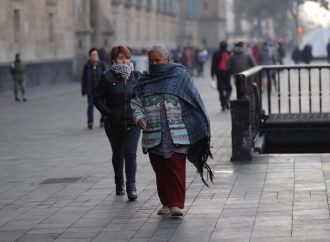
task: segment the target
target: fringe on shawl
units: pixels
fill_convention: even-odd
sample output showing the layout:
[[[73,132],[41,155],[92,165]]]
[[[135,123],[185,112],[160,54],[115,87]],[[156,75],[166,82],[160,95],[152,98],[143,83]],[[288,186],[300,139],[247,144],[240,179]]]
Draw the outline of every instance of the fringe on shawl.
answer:
[[[207,187],[209,186],[207,182],[210,178],[211,183],[213,184],[214,175],[210,167],[207,163],[208,158],[214,159],[213,158],[210,148],[211,149],[212,148],[210,145],[210,137],[206,137],[192,145],[190,146],[187,157],[190,162],[197,168],[197,171],[200,175],[203,182]],[[204,174],[204,168],[206,171],[206,179],[205,181]]]

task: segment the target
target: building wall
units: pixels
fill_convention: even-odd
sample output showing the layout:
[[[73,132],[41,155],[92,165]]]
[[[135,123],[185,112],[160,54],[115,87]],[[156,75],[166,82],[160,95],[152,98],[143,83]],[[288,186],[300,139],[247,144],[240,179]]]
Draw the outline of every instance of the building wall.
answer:
[[[217,49],[221,40],[225,40],[227,35],[226,20],[226,0],[203,0],[201,3],[201,14],[199,18],[199,26],[200,24],[199,32],[200,42],[205,46],[210,49]]]
[[[170,47],[176,46],[177,42],[176,36],[178,31],[176,22],[178,17],[175,14],[165,13],[160,9],[159,5],[164,3],[160,1],[152,1],[152,9],[147,9],[146,1],[141,1],[142,5],[140,8],[135,5],[127,7],[124,3],[112,6],[112,13],[109,17],[113,28],[113,44],[124,44],[134,48],[146,48],[155,43],[161,42]]]
[[[9,65],[14,59],[15,53],[19,52],[22,58],[26,63],[27,70],[26,74],[27,86],[32,87],[42,85],[48,85],[73,79],[73,60],[75,53],[75,7],[74,0],[59,1],[55,0],[1,0],[0,6],[0,91],[11,90],[13,85],[11,77],[9,73]]]
[[[23,60],[38,74],[29,75],[27,79],[31,83],[40,83],[42,79],[47,79],[47,72],[54,62],[61,72],[61,63],[67,66],[62,70],[67,70],[68,64],[72,69],[72,73],[65,72],[68,79],[80,76],[82,68],[88,57],[87,51],[93,46],[98,48],[121,44],[127,45],[133,48],[148,48],[156,43],[162,43],[171,49],[180,46],[200,46],[205,43],[207,48],[214,48],[222,38],[225,32],[223,28],[224,19],[223,4],[225,0],[134,0],[0,0],[0,77],[0,91],[5,89],[8,76],[7,70],[14,57],[15,53],[20,52]],[[63,80],[63,75],[54,75],[52,83],[56,82],[56,78]],[[202,8],[206,2],[209,8]]]
[[[0,43],[0,63],[6,63],[12,60],[16,52],[21,52],[22,56],[25,60],[36,62],[55,59],[65,59],[72,58],[74,54],[74,1],[70,0],[63,1],[49,0],[2,0],[0,3],[0,30],[1,34]]]
[[[97,47],[110,46],[116,44],[125,44],[135,48],[146,48],[157,42],[161,42],[170,47],[176,47],[183,38],[182,45],[201,45],[204,38],[211,39],[206,43],[210,43],[211,47],[222,38],[225,32],[224,19],[224,0],[206,0],[202,1],[190,0],[180,1],[187,5],[180,13],[178,2],[173,0],[151,1],[152,9],[147,9],[147,0],[137,1],[132,1],[132,6],[128,7],[125,0],[117,0],[118,4],[114,4],[115,0],[67,0],[63,1],[53,0],[0,0],[0,29],[1,33],[0,42],[0,63],[9,63],[16,52],[21,52],[24,59],[28,61],[38,62],[48,60],[71,59],[75,57],[80,45],[84,45],[84,52],[94,44],[92,37],[99,34],[101,39]],[[91,3],[98,3],[99,31],[95,26],[91,26],[91,17],[90,13]],[[15,10],[19,12],[19,30],[15,30]],[[180,17],[183,13],[184,19],[180,24]],[[91,42],[85,39],[92,38]],[[138,8],[137,3],[142,4]],[[207,8],[203,7],[206,2]]]

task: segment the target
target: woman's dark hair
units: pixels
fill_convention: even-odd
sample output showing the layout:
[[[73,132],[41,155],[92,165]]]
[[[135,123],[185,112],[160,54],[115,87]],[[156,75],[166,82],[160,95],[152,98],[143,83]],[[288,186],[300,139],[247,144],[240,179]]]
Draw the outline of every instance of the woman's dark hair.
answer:
[[[241,41],[236,43],[236,47],[243,47],[244,46],[244,42]]]
[[[222,50],[226,50],[227,48],[227,42],[225,41],[221,41],[219,45],[221,51]]]
[[[123,45],[119,45],[117,46],[113,46],[111,50],[111,59],[114,60],[117,58],[119,54],[125,55],[124,56],[128,59],[132,58],[131,57],[131,52],[128,47],[127,47]]]
[[[97,49],[93,47],[93,49],[92,47],[89,51],[89,56],[93,53],[91,52],[97,51],[95,52],[99,53],[98,49]]]

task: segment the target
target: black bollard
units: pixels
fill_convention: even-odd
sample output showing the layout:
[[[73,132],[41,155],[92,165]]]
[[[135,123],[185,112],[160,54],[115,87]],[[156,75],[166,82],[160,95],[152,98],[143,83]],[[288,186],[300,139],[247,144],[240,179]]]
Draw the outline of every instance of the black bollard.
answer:
[[[250,113],[250,105],[248,99],[240,99],[231,101],[231,108],[232,130],[232,155],[231,162],[240,161],[251,161],[252,159],[251,151],[252,145],[252,136],[251,132]]]

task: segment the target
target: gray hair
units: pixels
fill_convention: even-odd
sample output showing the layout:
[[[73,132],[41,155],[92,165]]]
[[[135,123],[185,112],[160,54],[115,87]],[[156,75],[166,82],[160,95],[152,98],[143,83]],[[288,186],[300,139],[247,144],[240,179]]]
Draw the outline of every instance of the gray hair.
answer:
[[[168,58],[169,56],[170,55],[168,50],[164,45],[160,44],[157,44],[153,46],[148,50],[148,55],[151,52],[157,52],[164,58]]]

